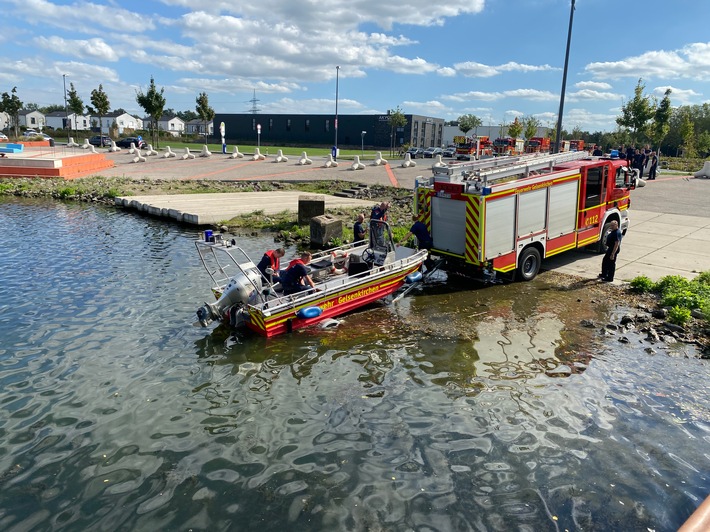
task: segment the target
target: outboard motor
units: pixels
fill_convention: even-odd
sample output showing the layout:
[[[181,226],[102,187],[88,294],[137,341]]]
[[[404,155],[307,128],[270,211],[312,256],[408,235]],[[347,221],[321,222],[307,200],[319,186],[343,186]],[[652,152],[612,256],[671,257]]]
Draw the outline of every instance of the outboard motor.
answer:
[[[230,279],[229,283],[225,287],[221,297],[214,303],[205,303],[196,313],[200,324],[205,327],[214,320],[221,319],[225,312],[232,307],[239,304],[252,304],[256,302],[262,289],[262,278],[259,271],[255,269],[244,273],[241,273]]]

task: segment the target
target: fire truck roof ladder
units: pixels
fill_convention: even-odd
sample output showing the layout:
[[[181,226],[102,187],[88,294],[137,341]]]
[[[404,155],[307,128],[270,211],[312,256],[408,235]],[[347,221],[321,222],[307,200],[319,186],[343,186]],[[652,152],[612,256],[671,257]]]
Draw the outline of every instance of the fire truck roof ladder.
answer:
[[[555,154],[534,154],[512,157],[503,157],[480,160],[475,162],[454,164],[443,168],[433,168],[434,177],[448,175],[452,181],[460,179],[465,181],[478,178],[484,187],[489,185],[498,180],[517,175],[528,176],[530,172],[553,168],[556,164],[588,158],[588,154],[584,152],[567,152]]]

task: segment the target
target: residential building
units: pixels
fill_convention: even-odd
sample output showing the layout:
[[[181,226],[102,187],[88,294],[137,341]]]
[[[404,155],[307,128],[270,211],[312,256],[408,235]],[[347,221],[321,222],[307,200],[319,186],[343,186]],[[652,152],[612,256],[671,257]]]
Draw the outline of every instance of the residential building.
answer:
[[[95,127],[101,127],[101,133],[107,134],[111,131],[115,124],[119,134],[123,134],[125,132],[131,132],[138,129],[142,129],[143,121],[132,115],[127,113],[110,112],[100,118],[100,125],[98,115],[92,116],[92,124],[96,123]]]
[[[90,129],[91,119],[90,115],[77,115],[71,112],[65,115],[65,111],[55,111],[46,115],[45,120],[45,126],[52,129],[69,129],[81,131],[85,131]]]
[[[165,131],[169,133],[174,136],[179,136],[185,133],[185,122],[181,119],[175,115],[163,115],[158,122],[158,129]]]
[[[19,125],[28,128],[34,128],[38,129],[46,125],[45,120],[45,116],[41,112],[34,110],[28,110],[24,109],[19,111]]]
[[[188,121],[186,124],[186,130],[187,134],[205,134],[205,122],[198,118]],[[207,122],[207,136],[212,136],[214,133],[214,127],[213,122]]]
[[[4,112],[0,112],[0,131],[9,128],[12,121],[10,116],[6,112],[2,111]]]

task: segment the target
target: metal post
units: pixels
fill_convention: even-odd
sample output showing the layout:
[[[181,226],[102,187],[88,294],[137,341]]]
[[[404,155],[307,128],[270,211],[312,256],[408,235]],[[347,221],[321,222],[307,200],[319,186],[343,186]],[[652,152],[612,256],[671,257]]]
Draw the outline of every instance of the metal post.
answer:
[[[64,128],[66,129],[67,124],[68,120],[67,96],[66,87],[66,74],[63,74],[64,99],[65,115]],[[67,131],[67,143],[69,143],[69,137],[70,131]]]
[[[364,157],[364,137],[366,133],[366,131],[362,131],[361,134],[361,149],[363,157]]]
[[[569,57],[574,12],[575,8],[575,0],[571,0],[571,8],[567,42],[565,60],[563,74],[563,79],[561,91],[560,102],[556,132],[555,145],[554,153],[559,153],[560,141],[564,104]]]
[[[335,149],[334,160],[337,156],[338,152],[338,100],[339,78],[339,66],[336,66],[336,87],[335,110],[335,120],[334,124],[335,134],[335,144],[334,142]]]

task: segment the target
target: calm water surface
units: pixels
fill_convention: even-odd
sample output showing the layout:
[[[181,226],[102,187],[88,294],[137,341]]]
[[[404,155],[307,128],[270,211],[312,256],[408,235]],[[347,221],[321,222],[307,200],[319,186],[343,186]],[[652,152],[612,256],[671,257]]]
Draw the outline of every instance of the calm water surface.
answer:
[[[541,281],[482,289],[434,286],[393,306],[377,305],[347,317],[338,329],[307,331],[266,341],[193,327],[194,311],[210,292],[193,244],[196,231],[108,208],[37,201],[0,201],[0,530],[642,530],[675,530],[710,491],[710,414],[708,362],[683,357],[683,347],[650,355],[632,331],[628,346],[579,326],[580,319],[604,320],[599,308],[573,291],[561,291]],[[273,244],[268,238],[242,239],[242,245],[256,257]]]

